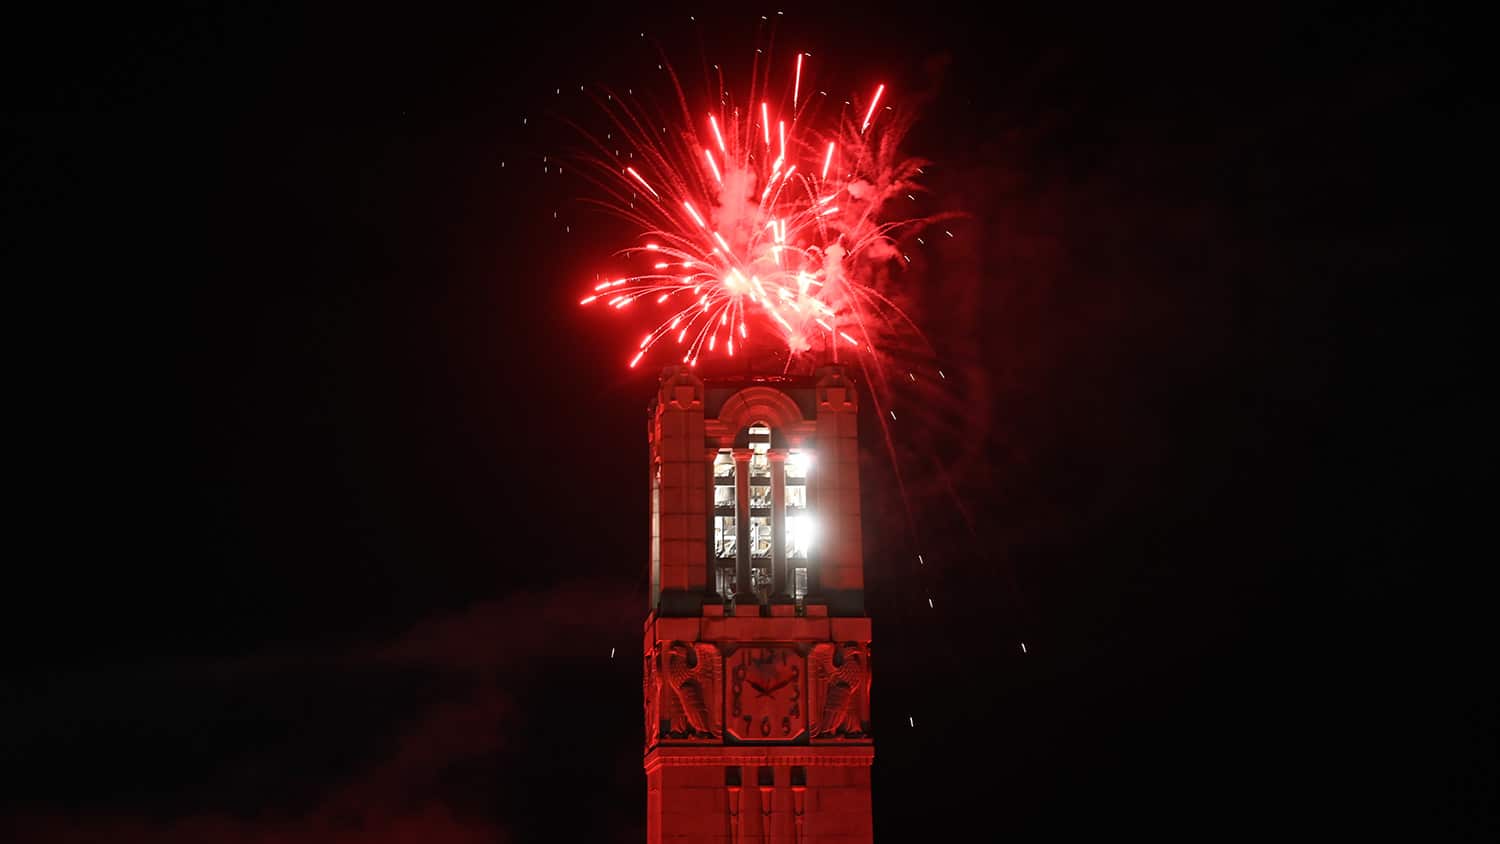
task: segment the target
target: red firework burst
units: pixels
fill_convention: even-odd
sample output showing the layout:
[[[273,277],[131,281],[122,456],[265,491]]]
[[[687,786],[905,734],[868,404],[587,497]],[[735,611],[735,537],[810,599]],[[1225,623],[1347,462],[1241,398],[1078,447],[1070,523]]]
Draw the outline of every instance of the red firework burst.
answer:
[[[600,155],[589,158],[595,182],[609,195],[601,204],[641,229],[640,242],[618,253],[643,266],[635,273],[597,284],[579,304],[603,303],[621,311],[640,301],[664,309],[629,361],[632,368],[660,344],[673,344],[689,366],[706,353],[733,356],[753,343],[775,343],[793,357],[824,349],[836,359],[839,347],[871,351],[894,325],[921,335],[898,306],[874,287],[874,279],[889,265],[905,260],[895,247],[892,231],[934,218],[886,219],[891,201],[923,190],[915,180],[925,162],[896,155],[907,122],[881,116],[882,83],[864,103],[833,107],[824,91],[803,95],[804,53],[797,53],[793,80],[772,97],[769,73],[753,76],[747,101],[736,104],[719,78],[720,101],[695,111],[669,67],[678,113],[671,121],[612,93],[601,103],[631,151],[630,164],[621,166],[618,152],[592,138]]]

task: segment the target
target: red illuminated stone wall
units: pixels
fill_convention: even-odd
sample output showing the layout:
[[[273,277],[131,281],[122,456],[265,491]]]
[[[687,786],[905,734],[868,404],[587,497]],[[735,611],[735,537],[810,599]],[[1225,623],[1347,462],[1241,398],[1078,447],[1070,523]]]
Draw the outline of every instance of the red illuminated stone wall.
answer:
[[[666,371],[651,416],[651,608],[643,634],[643,686],[648,842],[871,842],[870,768],[874,751],[870,725],[871,625],[863,610],[856,395],[853,386],[837,367],[808,378],[700,379],[683,368]],[[772,428],[774,555],[753,564],[776,572],[773,587],[752,593],[743,541],[737,562],[712,557],[713,461],[722,449],[732,449],[737,468],[737,500],[746,495],[744,431],[754,423]],[[807,478],[808,508],[820,530],[807,560],[785,559],[784,462],[793,450],[813,455]],[[738,564],[736,587],[728,597],[715,591],[715,567]],[[812,588],[803,596],[788,585],[793,564],[807,567]]]

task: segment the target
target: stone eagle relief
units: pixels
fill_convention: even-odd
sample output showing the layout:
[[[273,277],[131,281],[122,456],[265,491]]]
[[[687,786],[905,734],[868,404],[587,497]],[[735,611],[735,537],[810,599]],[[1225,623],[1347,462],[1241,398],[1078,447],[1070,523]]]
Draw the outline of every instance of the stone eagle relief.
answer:
[[[813,700],[811,735],[812,740],[868,740],[870,736],[868,647],[854,642],[840,644],[822,643],[815,646],[811,652]]]
[[[714,741],[722,737],[722,716],[717,679],[721,674],[722,657],[715,645],[707,643],[673,642],[660,652],[660,674],[665,680],[661,696],[662,706],[658,718],[658,727],[661,739],[697,741]]]

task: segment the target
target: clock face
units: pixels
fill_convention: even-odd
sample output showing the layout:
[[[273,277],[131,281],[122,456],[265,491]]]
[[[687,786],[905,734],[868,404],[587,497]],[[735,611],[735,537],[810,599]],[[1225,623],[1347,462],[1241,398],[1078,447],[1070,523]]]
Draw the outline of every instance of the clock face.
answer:
[[[735,738],[746,741],[791,741],[800,737],[806,728],[805,660],[794,647],[782,646],[742,647],[726,660],[729,686],[727,732]]]

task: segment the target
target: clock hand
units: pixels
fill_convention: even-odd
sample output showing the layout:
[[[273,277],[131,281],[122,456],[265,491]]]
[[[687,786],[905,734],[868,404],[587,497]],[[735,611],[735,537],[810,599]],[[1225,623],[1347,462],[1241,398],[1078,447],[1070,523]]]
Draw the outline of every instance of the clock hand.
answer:
[[[755,681],[747,679],[747,683],[755,690],[758,692],[758,696],[768,696],[768,692],[766,688]]]
[[[773,693],[781,688],[790,684],[793,679],[791,676],[772,685],[767,688],[767,693]]]

